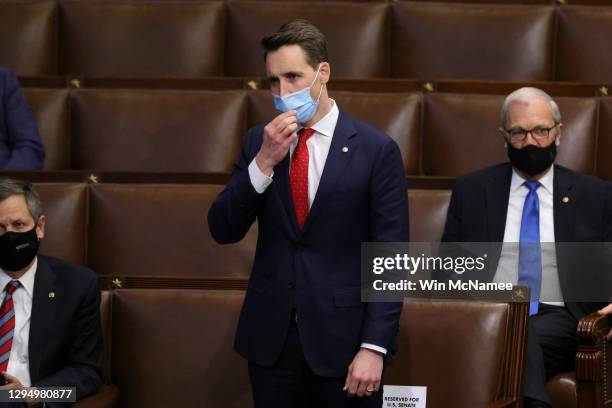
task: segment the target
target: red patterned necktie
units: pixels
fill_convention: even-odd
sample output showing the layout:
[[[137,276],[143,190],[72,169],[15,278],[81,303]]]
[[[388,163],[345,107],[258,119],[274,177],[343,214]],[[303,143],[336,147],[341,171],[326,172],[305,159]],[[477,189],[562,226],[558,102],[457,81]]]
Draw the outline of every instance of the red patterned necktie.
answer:
[[[315,132],[312,128],[303,128],[298,133],[299,138],[297,146],[294,151],[291,161],[290,176],[290,184],[297,222],[300,230],[303,229],[308,213],[309,208],[308,191],[308,178],[309,156],[308,148],[306,142]]]
[[[20,282],[12,279],[5,287],[6,293],[4,298],[0,307],[0,371],[6,372],[8,366],[9,358],[13,341],[13,337],[15,325],[15,313],[12,295],[19,286]]]

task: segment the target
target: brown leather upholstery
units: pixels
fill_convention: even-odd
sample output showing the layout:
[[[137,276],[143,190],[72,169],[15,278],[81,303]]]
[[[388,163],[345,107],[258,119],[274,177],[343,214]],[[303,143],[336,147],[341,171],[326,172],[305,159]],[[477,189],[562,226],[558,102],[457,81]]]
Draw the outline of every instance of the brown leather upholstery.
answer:
[[[244,293],[239,291],[172,290],[120,290],[114,292],[113,307],[113,379],[121,391],[121,407],[165,407],[251,407],[250,388],[247,375],[247,364],[233,349],[234,333]]]
[[[547,382],[547,391],[552,403],[553,408],[577,408],[578,406],[576,387],[576,380],[573,372],[558,374]]]
[[[558,9],[558,28],[556,74],[556,80],[596,83],[604,83],[612,81],[612,73],[610,69],[612,65],[612,55],[609,51],[609,39],[612,35],[612,11],[611,7],[575,6],[565,6]]]
[[[421,95],[417,93],[383,93],[330,91],[330,97],[337,101],[339,108],[345,111],[354,118],[365,121],[392,137],[399,145],[406,170],[406,174],[415,175],[419,174],[420,127]],[[271,95],[269,90],[249,91],[249,113],[248,126],[251,127],[261,123],[266,123],[270,121],[277,115]]]
[[[399,2],[392,5],[391,76],[398,77],[436,79],[450,78],[463,79],[490,79],[523,81],[552,79],[553,8],[544,6],[488,5],[461,4],[453,3],[451,8],[445,3]]]
[[[609,158],[612,151],[612,97],[600,98],[599,130],[599,134],[597,150],[598,151],[597,162],[597,176],[607,180],[612,180],[612,160]]]
[[[0,5],[0,66],[6,66],[15,70],[18,75],[45,75],[57,73],[57,65],[58,43],[57,31],[58,17],[56,1],[2,1]]]
[[[73,155],[75,168],[85,169],[90,168],[102,171],[199,172],[227,172],[232,171],[245,130],[247,104],[244,91],[185,91],[161,90],[157,91],[135,90],[83,90],[73,93],[73,128],[74,132]]]
[[[526,344],[525,330],[527,315],[526,307],[515,304],[469,301],[458,302],[426,301],[420,302],[406,301],[400,324],[399,351],[386,373],[385,383],[392,385],[418,385],[427,387],[427,408],[469,408],[480,407],[512,396],[516,399],[522,379],[522,358]],[[513,355],[518,363],[512,370],[507,366]],[[507,394],[508,384],[513,384],[514,391]]]
[[[90,221],[89,264],[97,273],[113,276],[168,278],[245,278],[249,276],[254,253],[257,231],[256,224],[239,244],[219,246],[210,235],[206,220],[208,208],[224,186],[204,185],[119,185],[108,184],[92,186],[90,201]]]
[[[46,216],[46,233],[41,245],[41,253],[84,265],[86,264],[88,214],[87,209],[87,185],[83,184],[44,183],[34,185],[41,198],[43,208],[43,212]]]
[[[228,27],[226,44],[226,75],[235,76],[266,76],[262,50],[259,42],[261,38],[274,32],[284,23],[296,18],[304,18],[316,25],[326,35],[333,78],[347,78],[388,76],[388,43],[387,39],[388,23],[388,8],[386,4],[341,2],[331,3],[258,1],[254,2],[233,1],[228,3]]]
[[[24,89],[24,95],[34,112],[36,120],[45,148],[45,157],[44,170],[62,170],[71,168],[70,145],[69,91],[60,89]]]
[[[408,194],[410,217],[410,237],[412,242],[427,242],[440,241],[443,234],[451,192],[450,190],[420,190],[410,189],[409,185]]]
[[[119,400],[119,391],[117,387],[111,384],[110,369],[111,347],[111,334],[112,292],[108,291],[101,291],[101,320],[103,341],[104,341],[102,361],[101,365],[102,369],[103,385],[99,392],[84,399],[75,404],[75,408],[102,408],[118,406]]]
[[[444,176],[458,176],[494,164],[507,161],[504,138],[499,131],[499,114],[505,97],[501,95],[438,94],[428,94],[425,98],[425,109],[423,131],[423,171],[425,175]],[[597,108],[597,100],[589,98],[568,98],[560,97],[555,99],[558,103],[562,114],[563,130],[557,163],[587,174],[592,174],[595,155]]]
[[[61,3],[61,22],[60,31],[62,42],[60,57],[61,73],[109,77],[118,76],[164,76],[187,77],[221,75],[223,71],[224,7],[223,2],[119,2],[66,0]]]

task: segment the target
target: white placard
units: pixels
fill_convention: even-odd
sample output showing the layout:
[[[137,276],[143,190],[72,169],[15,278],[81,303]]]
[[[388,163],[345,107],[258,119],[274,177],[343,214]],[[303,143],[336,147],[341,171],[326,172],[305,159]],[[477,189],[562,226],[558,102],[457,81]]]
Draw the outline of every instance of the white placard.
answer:
[[[426,399],[427,387],[421,386],[404,386],[384,385],[383,392],[383,408],[426,408]]]

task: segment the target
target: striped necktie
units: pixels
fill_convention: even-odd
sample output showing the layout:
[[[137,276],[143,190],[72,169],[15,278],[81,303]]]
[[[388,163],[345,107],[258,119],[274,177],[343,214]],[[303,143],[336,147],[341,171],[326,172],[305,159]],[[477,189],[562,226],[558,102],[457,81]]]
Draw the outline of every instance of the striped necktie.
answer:
[[[5,289],[6,293],[4,298],[0,307],[0,371],[5,372],[8,366],[9,358],[13,341],[13,337],[15,325],[15,313],[12,295],[20,285],[20,282],[16,280],[12,280],[6,285]]]

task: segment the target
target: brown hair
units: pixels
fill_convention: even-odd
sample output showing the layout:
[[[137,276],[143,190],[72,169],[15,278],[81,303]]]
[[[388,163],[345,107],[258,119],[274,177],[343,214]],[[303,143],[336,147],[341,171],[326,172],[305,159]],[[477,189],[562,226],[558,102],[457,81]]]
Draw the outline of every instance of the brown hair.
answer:
[[[281,46],[298,44],[304,52],[308,64],[316,70],[320,62],[328,62],[327,43],[324,35],[318,28],[308,21],[303,19],[297,19],[282,25],[277,32],[262,39],[261,44],[264,50],[264,61],[267,56],[268,52],[277,51]]]

